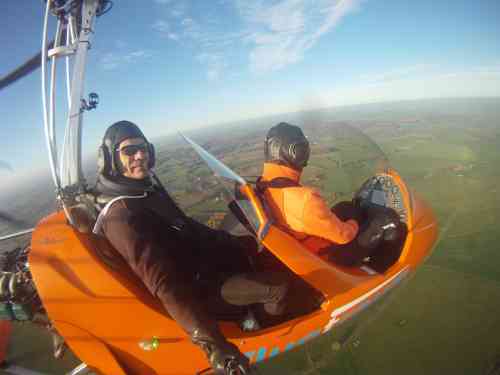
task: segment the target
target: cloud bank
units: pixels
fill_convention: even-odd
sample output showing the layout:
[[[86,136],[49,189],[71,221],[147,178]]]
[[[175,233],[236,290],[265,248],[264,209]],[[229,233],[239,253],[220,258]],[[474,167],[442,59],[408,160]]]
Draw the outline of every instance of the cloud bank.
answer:
[[[102,69],[110,71],[135,62],[151,57],[153,55],[149,52],[144,50],[134,50],[136,51],[125,52],[127,53],[115,52],[109,52],[103,55],[100,60],[100,65]]]
[[[313,47],[321,37],[335,28],[344,17],[358,9],[362,0],[319,1],[309,0],[287,0],[281,1],[269,7],[268,2],[262,1],[250,3],[242,0],[238,2],[241,15],[247,22],[250,27],[250,33],[246,40],[253,46],[250,52],[250,68],[255,73],[261,73],[280,69],[303,59],[306,51]]]
[[[186,1],[169,3],[167,15],[155,21],[152,26],[153,30],[162,36],[179,43],[190,43],[198,52],[198,61],[206,66],[208,79],[215,79],[222,76],[225,70],[230,70],[235,50],[242,51],[246,56],[248,70],[254,74],[264,74],[282,69],[292,64],[300,62],[321,37],[332,31],[345,17],[358,9],[363,0],[282,0],[278,1],[260,0],[254,1],[238,0],[233,2],[221,1],[213,4],[213,13],[207,14],[193,11],[193,3]],[[222,15],[226,12],[233,12],[237,21],[227,26]],[[157,4],[169,2],[157,0]],[[206,58],[202,56],[216,56],[216,58]]]

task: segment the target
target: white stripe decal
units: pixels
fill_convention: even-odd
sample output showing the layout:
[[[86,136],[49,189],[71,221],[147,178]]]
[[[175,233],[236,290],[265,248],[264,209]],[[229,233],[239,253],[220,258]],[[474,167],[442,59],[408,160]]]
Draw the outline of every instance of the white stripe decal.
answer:
[[[390,278],[375,288],[347,304],[340,307],[331,312],[331,319],[323,329],[323,333],[324,333],[331,329],[335,323],[339,321],[339,315],[349,310],[353,307],[359,304],[389,284],[401,274],[407,270],[409,266],[407,266],[401,270]]]
[[[414,231],[415,233],[419,233],[428,229],[437,225],[437,223],[435,222],[430,224],[429,224],[426,226],[422,228],[417,229],[419,230]]]
[[[365,265],[363,266],[362,266],[359,268],[367,273],[367,274],[372,275],[376,275],[377,273],[376,271]]]

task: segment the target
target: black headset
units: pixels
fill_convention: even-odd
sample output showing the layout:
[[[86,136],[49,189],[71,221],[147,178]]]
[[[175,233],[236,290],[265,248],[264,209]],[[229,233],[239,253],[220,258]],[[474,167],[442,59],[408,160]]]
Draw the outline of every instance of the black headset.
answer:
[[[100,146],[99,145],[98,152],[97,162],[98,168],[98,173],[108,176],[118,176],[121,172],[116,161],[115,157],[117,150],[113,148],[111,140],[107,138],[105,138]],[[148,169],[152,169],[155,165],[155,150],[153,144],[144,139],[148,149]]]

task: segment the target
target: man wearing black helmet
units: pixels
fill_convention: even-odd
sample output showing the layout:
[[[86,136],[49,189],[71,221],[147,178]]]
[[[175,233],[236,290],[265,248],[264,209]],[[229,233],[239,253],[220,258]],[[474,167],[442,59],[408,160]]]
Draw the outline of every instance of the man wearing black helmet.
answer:
[[[385,218],[380,216],[376,217],[366,226],[360,229],[361,211],[350,202],[342,202],[330,209],[317,190],[300,185],[300,180],[303,168],[307,165],[310,154],[309,142],[299,127],[286,123],[279,123],[268,131],[264,146],[265,160],[262,176],[259,180],[257,186],[264,195],[279,225],[285,229],[304,244],[311,251],[317,253],[327,250],[329,258],[347,266],[355,265],[372,252],[378,245],[383,234],[382,226],[385,222]]]
[[[239,243],[226,232],[213,230],[187,217],[168,194],[152,171],[155,161],[154,148],[135,124],[127,121],[119,121],[108,128],[99,151],[98,164],[99,168],[96,189],[102,207],[94,229],[94,233],[102,233],[141,279],[152,295],[159,298],[170,315],[205,353],[216,374],[225,374],[228,364],[240,366],[244,374],[249,371],[249,362],[236,346],[226,340],[217,327],[216,317],[220,311],[226,312],[239,306],[261,303],[268,314],[282,314],[287,286],[281,275],[269,275],[250,272],[249,264],[241,249],[236,249]]]

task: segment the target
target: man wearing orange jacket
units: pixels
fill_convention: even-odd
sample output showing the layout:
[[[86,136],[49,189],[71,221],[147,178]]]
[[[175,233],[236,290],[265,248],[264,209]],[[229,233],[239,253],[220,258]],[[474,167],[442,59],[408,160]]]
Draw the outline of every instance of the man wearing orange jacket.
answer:
[[[383,235],[383,231],[380,218],[376,218],[367,226],[360,228],[362,211],[350,202],[342,202],[330,209],[318,191],[312,188],[300,185],[300,179],[303,168],[307,165],[310,153],[309,142],[299,127],[285,123],[280,123],[269,130],[265,142],[265,161],[262,175],[258,182],[257,187],[264,195],[278,224],[300,241],[311,251],[315,253],[322,253],[327,252],[330,259],[347,266],[352,266],[362,261],[379,243]]]

